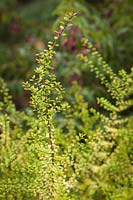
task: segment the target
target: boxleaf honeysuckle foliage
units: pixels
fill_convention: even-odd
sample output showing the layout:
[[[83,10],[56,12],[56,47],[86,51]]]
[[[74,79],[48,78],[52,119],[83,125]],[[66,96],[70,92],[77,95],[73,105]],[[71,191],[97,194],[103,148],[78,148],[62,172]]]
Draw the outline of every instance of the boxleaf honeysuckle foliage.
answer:
[[[80,54],[79,56],[83,63],[82,67],[88,67],[106,87],[112,98],[111,102],[107,99],[103,97],[97,99],[98,103],[103,107],[106,112],[101,112],[89,107],[81,93],[82,87],[75,82],[66,94],[64,89],[59,81],[57,81],[54,71],[54,56],[57,54],[55,50],[58,45],[58,40],[64,33],[66,27],[70,24],[72,19],[76,14],[70,12],[64,19],[55,34],[53,41],[48,43],[48,49],[37,55],[37,66],[31,79],[23,84],[25,89],[30,91],[31,96],[30,103],[33,109],[26,112],[21,112],[16,110],[4,81],[0,78],[0,152],[0,199],[5,200],[75,200],[79,199],[84,200],[130,200],[133,196],[133,166],[133,147],[132,145],[133,141],[132,118],[131,114],[125,114],[126,110],[130,110],[132,105],[132,99],[133,85],[132,83],[133,69],[129,75],[123,69],[116,75],[92,45],[85,40],[83,46],[85,49],[84,54]]]

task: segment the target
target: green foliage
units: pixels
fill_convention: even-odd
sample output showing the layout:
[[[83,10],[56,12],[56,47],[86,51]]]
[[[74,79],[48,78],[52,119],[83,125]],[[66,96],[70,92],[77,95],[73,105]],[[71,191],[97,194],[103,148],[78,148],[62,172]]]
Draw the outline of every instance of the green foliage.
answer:
[[[65,12],[74,11],[79,14],[79,18],[74,21],[75,26],[79,27],[80,32],[89,39],[89,41],[94,43],[97,48],[101,51],[104,58],[113,68],[116,72],[122,65],[122,67],[129,70],[133,62],[132,57],[132,41],[132,37],[133,33],[132,20],[132,1],[130,0],[125,1],[119,0],[115,1],[111,0],[105,1],[99,1],[96,3],[95,1],[75,0],[62,0],[56,9],[55,12],[60,18]],[[58,24],[59,19],[55,22]]]
[[[21,83],[26,80],[30,78],[35,67],[35,63],[33,59],[34,54],[41,51],[45,48],[45,44],[51,37],[51,33],[49,28],[55,18],[52,14],[51,14],[58,2],[53,0],[48,1],[38,0],[30,1],[32,0],[1,0],[0,3],[0,41],[1,45],[0,50],[0,75],[5,79],[7,84],[11,91],[13,98],[13,100],[16,104],[18,110],[25,106],[28,106],[28,98],[27,94],[23,89]]]
[[[129,200],[133,198],[133,180],[132,176],[133,168],[133,150],[132,143],[133,141],[132,116],[129,112],[133,103],[131,98],[133,90],[133,70],[128,74],[123,68],[117,75],[104,60],[98,51],[85,38],[83,41],[83,48],[85,48],[85,53],[81,52],[77,58],[82,64],[83,69],[89,68],[101,82],[110,94],[110,99],[103,97],[97,99],[97,103],[104,108],[101,112],[89,107],[87,102],[82,94],[82,88],[77,81],[73,81],[71,87],[65,92],[62,85],[57,79],[55,73],[55,59],[56,53],[55,48],[58,47],[58,41],[63,35],[66,28],[71,25],[71,20],[76,14],[72,12],[64,17],[55,33],[54,39],[48,43],[48,49],[36,55],[37,66],[31,79],[23,84],[25,89],[31,93],[30,103],[33,109],[22,112],[16,110],[4,81],[0,78],[0,170],[0,199],[37,200],[75,200],[79,199],[86,200],[113,200],[120,199]]]
[[[82,63],[77,59],[75,55],[80,51],[82,51],[80,42],[81,38],[85,36],[102,55],[104,60],[107,62],[114,72],[118,72],[122,68],[129,72],[133,62],[132,57],[132,34],[132,3],[130,0],[126,1],[117,0],[115,2],[111,0],[105,1],[97,1],[73,0],[65,1],[67,0],[62,0],[58,6],[55,10],[55,14],[59,16],[55,23],[54,28],[58,25],[59,19],[67,11],[76,11],[80,17],[74,20],[74,27],[68,30],[67,38],[64,40],[62,42],[61,48],[58,53],[57,72],[58,79],[62,81],[66,89],[70,87],[72,79],[78,79],[79,84],[82,85],[82,94],[88,101],[90,105],[96,107],[96,102],[95,100],[97,96],[101,97],[107,95],[104,87],[100,85],[98,81],[94,75],[90,74],[88,68],[83,68]]]
[[[30,78],[35,67],[35,63],[33,59],[33,55],[45,49],[47,41],[51,40],[52,35],[50,29],[51,25],[56,20],[54,28],[55,29],[60,21],[59,17],[70,11],[74,11],[78,13],[79,17],[73,21],[75,26],[72,29],[68,28],[68,37],[62,41],[61,47],[57,50],[56,75],[59,81],[63,80],[63,86],[66,89],[70,87],[73,78],[78,79],[83,88],[82,93],[91,105],[96,106],[96,97],[105,95],[104,90],[92,73],[89,80],[87,76],[89,72],[87,68],[85,70],[81,67],[82,65],[76,58],[75,53],[80,50],[81,45],[80,44],[81,37],[85,36],[91,42],[94,44],[97,50],[101,52],[103,57],[115,72],[122,68],[130,72],[130,67],[133,62],[132,57],[132,34],[132,1],[130,0],[125,1],[121,0],[116,0],[115,2],[112,0],[105,1],[89,0],[51,0],[47,1],[41,0],[0,0],[0,41],[1,45],[0,52],[0,75],[5,79],[8,86],[11,91],[14,101],[18,109],[28,106],[29,97],[22,87],[21,81],[22,82]]]

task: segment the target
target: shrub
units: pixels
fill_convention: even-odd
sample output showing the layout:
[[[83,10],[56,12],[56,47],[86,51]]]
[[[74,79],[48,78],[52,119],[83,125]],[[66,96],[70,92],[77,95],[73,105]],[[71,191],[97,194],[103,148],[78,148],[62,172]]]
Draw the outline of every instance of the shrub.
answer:
[[[107,95],[103,86],[99,82],[93,74],[89,72],[88,68],[82,68],[82,62],[77,60],[75,54],[81,50],[81,46],[80,41],[82,37],[86,37],[101,54],[104,59],[109,65],[116,74],[122,68],[129,72],[133,62],[131,54],[133,54],[132,49],[132,29],[132,8],[130,0],[126,1],[116,0],[115,2],[111,0],[105,1],[99,1],[71,0],[62,0],[56,9],[55,14],[59,16],[57,19],[54,27],[56,27],[60,19],[59,17],[64,15],[65,12],[72,11],[76,11],[80,17],[74,20],[74,27],[68,30],[67,40],[62,41],[61,47],[58,51],[57,64],[57,68],[56,73],[59,80],[63,80],[63,85],[66,89],[69,88],[72,79],[78,79],[78,80],[82,86],[82,93],[92,107],[97,106],[95,100],[97,96],[101,97]]]
[[[120,199],[129,200],[133,197],[132,189],[133,185],[132,172],[132,164],[133,160],[132,147],[133,138],[132,133],[132,117],[128,111],[132,108],[132,92],[133,86],[132,81],[133,69],[129,75],[125,70],[121,70],[119,74],[115,74],[92,45],[85,40],[83,42],[83,48],[85,48],[85,54],[81,53],[78,58],[82,60],[83,67],[89,67],[106,87],[112,98],[111,102],[104,98],[98,98],[98,103],[103,107],[105,111],[101,112],[89,107],[81,93],[82,88],[75,80],[69,91],[65,92],[60,82],[58,82],[54,73],[54,65],[55,47],[58,46],[58,40],[64,33],[65,28],[71,24],[71,20],[75,15],[75,13],[69,13],[64,19],[55,34],[54,40],[48,43],[48,49],[37,55],[37,59],[38,67],[34,70],[34,74],[28,82],[24,83],[24,88],[31,92],[31,105],[33,109],[25,112],[16,111],[15,107],[10,98],[7,87],[2,79],[0,79],[0,132],[1,136],[0,143],[0,199],[27,199],[43,199],[66,200],[71,199],[94,200],[113,200]]]

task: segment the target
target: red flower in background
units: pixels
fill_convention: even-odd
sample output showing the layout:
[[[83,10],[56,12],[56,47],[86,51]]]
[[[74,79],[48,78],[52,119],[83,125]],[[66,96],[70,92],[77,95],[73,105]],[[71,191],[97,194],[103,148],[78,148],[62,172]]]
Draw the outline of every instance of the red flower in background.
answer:
[[[70,47],[71,51],[75,51],[76,49],[76,42],[73,38],[70,44]]]
[[[11,33],[16,34],[20,32],[20,25],[14,22],[10,24],[9,29]]]
[[[67,50],[71,52],[76,52],[74,51],[78,50],[78,44],[80,39],[81,41],[82,36],[77,26],[73,26],[75,27],[71,27],[68,32],[68,37],[64,39],[63,43],[62,44],[64,50]]]

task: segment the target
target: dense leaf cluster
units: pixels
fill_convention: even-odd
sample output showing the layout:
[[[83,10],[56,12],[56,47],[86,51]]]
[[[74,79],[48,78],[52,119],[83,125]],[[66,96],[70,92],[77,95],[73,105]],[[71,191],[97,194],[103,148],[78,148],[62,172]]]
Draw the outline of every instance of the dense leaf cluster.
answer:
[[[4,81],[0,78],[0,175],[0,199],[5,200],[33,200],[75,200],[79,199],[86,200],[131,200],[133,197],[133,141],[132,116],[123,114],[127,109],[130,110],[133,103],[131,98],[133,90],[133,69],[129,74],[124,70],[119,71],[119,74],[115,74],[99,53],[87,40],[83,40],[83,47],[85,46],[85,54],[80,53],[77,59],[80,59],[84,68],[88,68],[95,73],[97,77],[106,88],[112,98],[112,102],[104,97],[97,99],[97,103],[104,108],[105,112],[101,112],[89,107],[88,103],[84,98],[82,94],[82,88],[75,80],[66,94],[60,82],[57,81],[54,70],[54,58],[56,54],[55,48],[58,46],[58,40],[63,34],[66,27],[71,24],[71,20],[75,15],[75,13],[70,13],[64,18],[55,34],[54,40],[48,43],[48,49],[37,55],[37,66],[32,77],[28,82],[24,83],[24,88],[30,92],[31,96],[31,105],[33,109],[22,112],[16,110]]]

